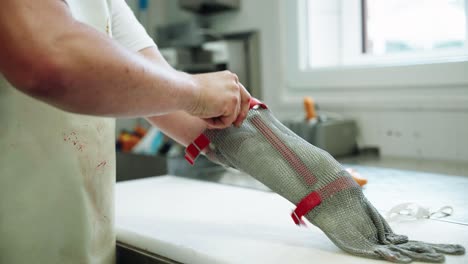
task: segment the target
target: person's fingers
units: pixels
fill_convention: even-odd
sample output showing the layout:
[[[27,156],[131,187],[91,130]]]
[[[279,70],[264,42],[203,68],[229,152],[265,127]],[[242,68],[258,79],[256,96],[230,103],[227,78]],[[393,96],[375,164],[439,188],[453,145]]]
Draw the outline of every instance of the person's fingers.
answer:
[[[403,248],[398,245],[399,246],[393,245],[389,246],[392,250],[400,253],[411,258],[414,261],[418,261],[434,263],[441,263],[445,261],[445,256],[442,254],[434,252],[428,252],[430,253],[424,252],[422,253],[409,250]]]
[[[238,83],[239,83],[239,79],[237,74],[230,72],[234,77],[235,82]]]
[[[238,127],[240,127],[247,116],[250,106],[250,100],[251,96],[250,95],[244,86],[240,83],[239,82],[240,90],[240,94],[241,98],[240,103],[240,111],[238,116],[235,122],[233,123]]]
[[[225,127],[227,127],[233,124],[236,125],[236,123],[235,123],[239,115],[240,111],[240,98],[237,102],[237,103],[235,106],[234,112],[231,113],[231,114],[221,117],[222,120],[225,125]]]
[[[221,129],[225,128],[225,126],[223,122],[220,117],[217,117],[213,118],[209,118],[203,119],[208,125],[208,129]]]
[[[240,88],[236,82],[235,84],[235,78],[238,78],[233,73],[226,72],[231,75],[232,81],[231,88],[233,88],[235,92],[231,97],[229,102],[228,100],[222,107],[224,108],[221,115],[210,119],[206,119],[207,123],[209,124],[209,128],[213,128],[220,129],[226,128],[232,125],[236,120],[239,114],[240,110],[240,103],[241,99],[240,92]]]
[[[229,115],[211,118],[204,119],[207,124],[209,129],[223,129],[228,127],[232,125],[234,121],[236,116],[239,111],[238,106],[237,108],[233,114]]]
[[[411,258],[400,253],[401,252],[394,251],[385,246],[383,246],[375,249],[375,252],[384,259],[391,262],[400,263],[411,263],[412,261],[412,259]]]
[[[216,123],[215,118],[203,118],[203,120],[207,123],[208,129],[212,129],[216,128]]]
[[[241,96],[240,92],[241,88],[238,83],[238,78],[236,74],[229,72],[233,78],[232,83],[233,81],[232,86],[235,90],[235,95],[236,96],[232,97],[232,101],[227,111],[224,111],[224,115],[220,117],[225,126],[226,127],[227,127],[233,124],[236,120],[239,114],[240,110],[241,100]]]
[[[229,120],[228,122],[228,117],[226,117],[225,121],[227,124],[227,126],[234,125],[237,127],[238,127],[240,126],[236,123],[239,115],[240,109],[238,106],[236,110],[236,115],[229,116]]]
[[[230,126],[234,123],[239,112],[239,107],[236,107],[236,109],[234,113],[233,114],[221,117],[220,118],[221,122],[223,123],[223,127],[221,128],[226,128]]]

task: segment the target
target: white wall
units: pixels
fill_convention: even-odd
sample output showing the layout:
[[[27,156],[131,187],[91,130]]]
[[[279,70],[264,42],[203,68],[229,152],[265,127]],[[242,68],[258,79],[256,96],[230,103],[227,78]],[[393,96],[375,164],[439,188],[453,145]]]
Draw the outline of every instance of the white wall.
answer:
[[[323,110],[340,114],[356,119],[360,130],[359,143],[361,147],[372,146],[379,147],[383,155],[394,156],[413,157],[427,159],[461,160],[468,161],[468,108],[450,107],[452,102],[456,105],[468,98],[468,87],[436,87],[420,88],[408,87],[409,95],[406,99],[394,106],[379,102],[390,96],[401,96],[405,89],[391,90],[391,83],[388,89],[352,91],[338,91],[349,95],[350,104],[332,103],[337,91],[321,90],[316,94],[304,90],[291,92],[285,85],[285,78],[283,68],[284,43],[288,41],[284,36],[287,29],[282,22],[282,14],[279,3],[286,0],[243,0],[240,11],[217,15],[212,18],[212,22],[215,29],[223,33],[256,30],[260,31],[260,51],[263,99],[277,115],[283,118],[288,117],[296,117],[302,113],[302,103],[300,98],[306,95],[315,96]],[[165,10],[165,21],[178,21],[192,17],[186,13],[177,10],[177,0],[157,0]],[[281,103],[280,97],[293,92],[295,99],[288,104]],[[443,107],[428,102],[437,102],[433,97],[443,99]],[[424,97],[431,97],[425,104],[419,104]],[[367,100],[360,100],[365,96]]]
[[[395,156],[419,158],[435,160],[439,159],[444,160],[461,160],[468,161],[468,141],[467,137],[468,133],[468,113],[464,112],[416,111],[390,111],[386,110],[362,111],[352,109],[342,112],[344,115],[355,118],[358,123],[360,134],[360,146],[378,146],[383,156]]]

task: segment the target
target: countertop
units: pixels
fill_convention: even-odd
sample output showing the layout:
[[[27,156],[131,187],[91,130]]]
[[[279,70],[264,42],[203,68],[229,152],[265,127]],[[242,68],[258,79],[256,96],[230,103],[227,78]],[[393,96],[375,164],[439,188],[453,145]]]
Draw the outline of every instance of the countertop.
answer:
[[[234,170],[229,170],[221,175],[206,177],[204,181],[168,176],[155,177],[118,183],[116,189],[116,223],[118,243],[154,258],[167,260],[159,263],[307,263],[311,261],[322,263],[385,263],[380,261],[360,258],[348,255],[333,245],[319,229],[310,225],[307,229],[296,227],[292,222],[289,215],[294,206],[252,178]],[[394,205],[404,202],[414,202],[432,209],[445,205],[453,205],[454,215],[441,219],[409,220],[389,222],[396,232],[407,234],[413,239],[445,243],[458,243],[468,247],[468,221],[467,204],[465,192],[468,188],[468,177],[371,167],[370,166],[350,165],[370,180],[364,191],[369,199],[383,215]],[[468,256],[448,257],[446,263],[468,263]],[[215,182],[206,182],[207,179]]]

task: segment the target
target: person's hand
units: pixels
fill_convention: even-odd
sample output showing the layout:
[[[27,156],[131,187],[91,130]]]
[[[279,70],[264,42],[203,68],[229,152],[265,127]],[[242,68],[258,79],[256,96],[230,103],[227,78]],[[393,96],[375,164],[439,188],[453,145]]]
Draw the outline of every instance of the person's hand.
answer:
[[[208,123],[209,128],[213,128],[220,129],[228,127],[232,125],[240,126],[246,117],[249,109],[250,95],[245,88],[239,81],[238,76],[228,71],[192,75],[195,85],[195,95],[194,100],[187,112],[192,115],[202,118]]]

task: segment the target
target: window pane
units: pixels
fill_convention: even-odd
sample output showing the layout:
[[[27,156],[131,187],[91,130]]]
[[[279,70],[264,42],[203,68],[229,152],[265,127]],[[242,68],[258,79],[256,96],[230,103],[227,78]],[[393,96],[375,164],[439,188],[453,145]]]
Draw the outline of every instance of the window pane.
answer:
[[[340,46],[340,0],[308,0],[307,2],[308,44],[308,61],[310,67],[320,67],[333,66],[339,64]]]
[[[465,0],[366,0],[366,13],[364,25],[365,29],[365,53],[378,55],[412,51],[426,51],[459,48],[464,47],[467,33],[466,27]]]

